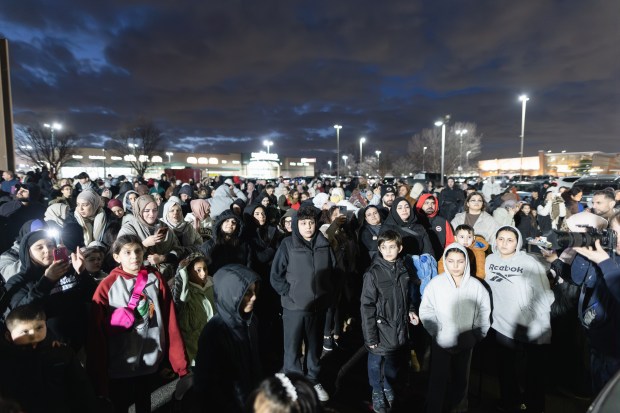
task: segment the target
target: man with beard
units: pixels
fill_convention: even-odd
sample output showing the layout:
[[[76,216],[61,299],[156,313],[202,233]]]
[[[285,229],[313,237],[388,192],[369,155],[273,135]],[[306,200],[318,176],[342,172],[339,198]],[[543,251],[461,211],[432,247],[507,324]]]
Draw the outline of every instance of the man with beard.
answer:
[[[416,212],[418,216],[418,223],[424,226],[429,236],[434,252],[433,254],[436,260],[440,259],[446,246],[454,242],[454,235],[450,222],[438,214],[437,199],[433,194],[422,194],[416,204]]]
[[[390,185],[382,185],[381,188],[381,204],[379,210],[381,217],[383,221],[387,218],[396,196],[394,187]]]
[[[39,202],[40,194],[40,187],[36,184],[30,182],[25,184],[16,184],[15,187],[16,192],[13,200],[6,203],[0,206],[0,227],[3,235],[0,239],[0,254],[10,248],[22,225],[27,221],[35,219],[39,219],[43,220],[46,208]]]

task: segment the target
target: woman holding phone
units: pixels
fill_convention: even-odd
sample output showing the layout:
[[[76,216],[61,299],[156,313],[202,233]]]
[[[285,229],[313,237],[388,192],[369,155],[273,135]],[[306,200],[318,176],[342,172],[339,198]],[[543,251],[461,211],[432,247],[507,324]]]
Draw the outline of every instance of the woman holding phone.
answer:
[[[142,195],[134,202],[134,215],[135,219],[127,221],[122,226],[118,236],[129,235],[137,235],[141,240],[143,245],[146,249],[145,259],[150,265],[155,266],[165,279],[169,279],[174,276],[176,269],[182,250],[181,246],[174,232],[169,230],[168,226],[158,220],[158,207],[154,198],[150,195]]]

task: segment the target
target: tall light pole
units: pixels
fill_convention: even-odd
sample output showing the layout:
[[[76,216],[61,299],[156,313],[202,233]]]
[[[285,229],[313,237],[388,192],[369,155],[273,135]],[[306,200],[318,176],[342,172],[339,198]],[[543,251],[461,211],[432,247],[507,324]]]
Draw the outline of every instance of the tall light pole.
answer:
[[[469,171],[469,155],[470,155],[472,151],[471,150],[466,152],[466,167]]]
[[[343,155],[342,158],[343,159],[345,168],[346,168],[347,164],[348,157],[347,155]]]
[[[460,143],[459,162],[459,166],[458,168],[460,175],[462,171],[462,154],[463,146],[462,148],[463,142],[463,135],[467,133],[467,129],[460,129],[455,132],[459,137],[460,139]]]
[[[269,155],[270,151],[270,147],[273,145],[273,141],[268,140],[264,140],[263,145],[267,147],[267,152]]]
[[[423,160],[422,171],[426,172],[425,171],[425,155],[426,151],[428,148],[429,147],[425,146],[423,148]]]
[[[366,138],[365,137],[361,137],[359,142],[360,146],[360,165],[363,162],[362,149],[363,144],[366,142]]]
[[[380,156],[382,152],[380,150],[376,150],[375,152],[377,156],[377,167],[378,165],[377,173],[380,174]]]
[[[54,122],[50,124],[46,123],[43,124],[44,127],[50,129],[51,139],[51,149],[52,155],[51,157],[54,162],[56,162],[55,153],[56,153],[55,136],[55,131],[59,131],[62,130],[62,124],[61,124],[57,122]],[[56,165],[54,165],[54,167],[53,176],[56,177]]]
[[[339,133],[342,126],[337,124],[333,126],[336,129],[337,133],[337,156],[336,160],[337,166],[337,180],[338,180],[340,176],[339,173],[339,168],[340,160],[339,162],[340,157],[339,152]]]
[[[105,181],[106,175],[106,152],[105,148],[102,148],[103,156],[103,177]]]
[[[170,166],[171,164],[171,156],[173,156],[173,153],[171,152],[165,152],[165,155],[169,156],[168,157],[168,162]]]
[[[524,145],[524,136],[525,120],[526,108],[526,104],[529,99],[530,98],[526,95],[522,95],[518,98],[522,103],[522,116],[521,137],[520,160],[520,172],[521,178],[523,175],[523,167]]]
[[[331,176],[332,168],[332,161],[330,160],[327,162],[329,166],[329,172]]]
[[[442,129],[442,134],[441,155],[441,180],[440,180],[442,187],[444,184],[444,176],[445,154],[445,138],[446,124],[449,120],[450,116],[448,115],[443,119],[445,120],[439,120],[435,122],[435,126],[439,127],[440,125]]]

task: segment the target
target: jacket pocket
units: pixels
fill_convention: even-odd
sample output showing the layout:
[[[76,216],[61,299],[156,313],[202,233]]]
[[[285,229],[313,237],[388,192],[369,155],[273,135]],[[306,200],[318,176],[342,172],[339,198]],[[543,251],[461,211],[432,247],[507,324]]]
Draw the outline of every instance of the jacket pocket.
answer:
[[[379,336],[379,346],[384,349],[388,350],[396,348],[400,346],[397,330],[395,325],[389,322],[384,318],[380,316],[377,316],[376,323]]]

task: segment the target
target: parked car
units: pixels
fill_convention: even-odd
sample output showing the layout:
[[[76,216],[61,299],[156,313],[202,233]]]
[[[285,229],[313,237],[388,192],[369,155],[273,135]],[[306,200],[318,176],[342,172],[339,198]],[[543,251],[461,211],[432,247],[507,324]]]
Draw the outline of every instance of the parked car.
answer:
[[[593,175],[591,176],[584,176],[574,182],[574,186],[578,186],[583,189],[583,196],[581,202],[587,205],[591,205],[593,194],[597,191],[607,188],[611,188],[615,190],[620,189],[620,175]]]
[[[570,176],[560,177],[556,179],[553,183],[557,188],[563,187],[572,188],[572,187],[577,180],[581,178],[581,176],[576,175],[574,176]]]

